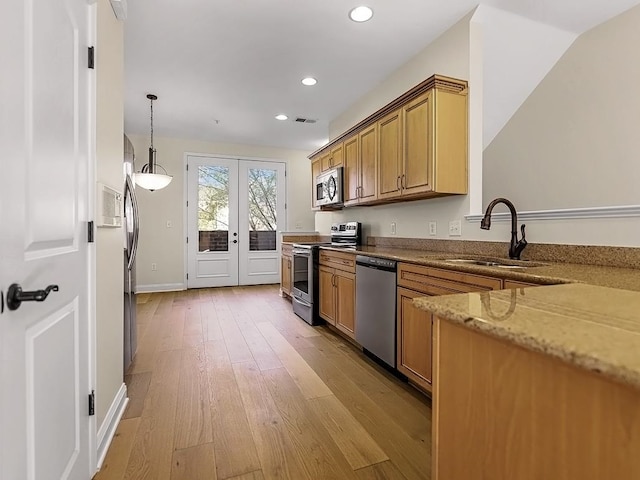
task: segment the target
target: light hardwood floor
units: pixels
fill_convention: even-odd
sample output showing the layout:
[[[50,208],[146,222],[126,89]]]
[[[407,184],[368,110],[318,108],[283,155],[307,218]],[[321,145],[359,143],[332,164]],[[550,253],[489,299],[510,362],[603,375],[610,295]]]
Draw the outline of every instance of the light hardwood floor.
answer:
[[[326,327],[311,327],[294,315],[289,301],[279,297],[277,285],[208,289],[138,295],[139,352],[125,378],[130,400],[100,472],[94,480],[129,479],[170,480],[329,479],[344,480],[389,479],[430,479],[431,411],[429,400],[373,363],[358,350]]]

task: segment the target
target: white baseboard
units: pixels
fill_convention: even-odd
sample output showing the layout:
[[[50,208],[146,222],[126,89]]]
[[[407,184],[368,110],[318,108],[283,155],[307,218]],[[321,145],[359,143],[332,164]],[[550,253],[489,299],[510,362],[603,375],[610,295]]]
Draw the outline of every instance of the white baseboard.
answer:
[[[640,216],[640,205],[625,205],[623,206],[589,207],[581,208],[564,209],[529,211],[523,211],[517,213],[519,220],[556,220],[579,219],[612,218],[619,218],[636,217]],[[511,216],[509,212],[492,213],[491,221],[511,221]],[[481,221],[484,215],[482,214],[465,215],[466,220],[473,223]]]
[[[116,395],[97,434],[97,470],[100,469],[104,460],[114,435],[119,422],[124,412],[129,400],[127,396],[127,388],[125,383],[123,383]]]
[[[143,293],[162,292],[179,291],[186,290],[185,284],[181,283],[172,283],[168,284],[157,284],[141,285],[137,285],[136,289],[136,293]]]

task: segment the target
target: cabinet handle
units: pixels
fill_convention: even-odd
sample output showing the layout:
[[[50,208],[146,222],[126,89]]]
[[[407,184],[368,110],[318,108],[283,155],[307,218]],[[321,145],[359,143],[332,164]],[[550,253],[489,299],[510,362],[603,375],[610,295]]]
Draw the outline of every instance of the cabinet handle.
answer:
[[[342,260],[342,264],[345,265],[351,265],[351,262],[346,260]]]
[[[400,190],[401,186],[400,188],[400,176],[398,176],[397,179],[397,190]]]
[[[401,185],[402,189],[405,189],[406,188],[405,183],[405,176],[403,173],[401,180]]]

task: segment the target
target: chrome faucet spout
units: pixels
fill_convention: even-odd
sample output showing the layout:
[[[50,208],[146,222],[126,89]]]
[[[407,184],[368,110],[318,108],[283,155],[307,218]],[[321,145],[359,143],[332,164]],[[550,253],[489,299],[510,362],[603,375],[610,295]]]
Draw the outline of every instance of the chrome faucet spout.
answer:
[[[517,222],[517,212],[512,202],[505,198],[500,198],[495,199],[488,205],[484,216],[481,222],[480,229],[489,230],[491,226],[491,215],[492,211],[497,204],[502,203],[506,205],[509,208],[511,216],[511,237],[509,251],[509,258],[519,260],[522,251],[523,251],[527,244],[525,237],[525,227],[524,223],[521,227],[522,238],[518,241]]]

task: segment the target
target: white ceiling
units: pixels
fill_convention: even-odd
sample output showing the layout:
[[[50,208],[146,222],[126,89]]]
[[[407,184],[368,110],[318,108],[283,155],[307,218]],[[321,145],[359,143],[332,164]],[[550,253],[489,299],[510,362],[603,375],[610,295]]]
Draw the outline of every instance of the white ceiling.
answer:
[[[361,95],[371,89],[475,7],[477,0],[366,0],[374,10],[374,18],[367,23],[357,24],[348,19],[348,10],[362,3],[358,0],[129,0],[125,32],[125,133],[149,135],[149,102],[145,95],[152,92],[160,97],[154,104],[154,134],[208,141],[282,147],[313,151],[327,141],[329,123]],[[640,0],[487,0],[486,4],[573,32],[580,33],[638,4]],[[299,81],[306,76],[316,76],[318,84],[312,87],[304,87]],[[297,116],[318,120],[315,124],[293,122]],[[278,121],[273,118],[278,113],[286,113],[290,120]]]

